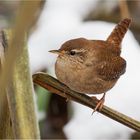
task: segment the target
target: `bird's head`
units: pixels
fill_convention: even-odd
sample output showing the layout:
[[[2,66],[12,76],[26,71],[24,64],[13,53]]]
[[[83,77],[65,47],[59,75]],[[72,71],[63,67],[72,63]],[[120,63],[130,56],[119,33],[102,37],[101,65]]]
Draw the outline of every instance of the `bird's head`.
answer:
[[[71,63],[77,62],[82,63],[86,58],[86,54],[89,52],[91,44],[91,41],[88,40],[83,38],[76,38],[78,39],[73,39],[66,42],[62,45],[60,49],[56,50],[51,50],[48,52],[54,53],[58,55],[58,59],[64,61],[68,63],[68,62]]]

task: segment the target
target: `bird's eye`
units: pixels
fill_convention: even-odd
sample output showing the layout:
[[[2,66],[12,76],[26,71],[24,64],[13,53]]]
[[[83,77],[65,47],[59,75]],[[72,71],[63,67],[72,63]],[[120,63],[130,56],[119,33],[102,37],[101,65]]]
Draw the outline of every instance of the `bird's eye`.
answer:
[[[71,50],[70,53],[70,55],[75,55],[77,53],[75,51]]]

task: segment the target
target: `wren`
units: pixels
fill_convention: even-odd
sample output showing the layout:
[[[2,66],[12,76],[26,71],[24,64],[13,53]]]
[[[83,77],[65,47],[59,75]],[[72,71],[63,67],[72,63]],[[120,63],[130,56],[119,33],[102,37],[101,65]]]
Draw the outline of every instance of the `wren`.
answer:
[[[109,36],[105,41],[101,40],[90,40],[83,38],[79,38],[70,40],[66,42],[62,45],[60,49],[56,50],[51,50],[50,52],[58,54],[57,60],[55,64],[55,72],[58,79],[58,80],[66,85],[71,89],[82,94],[99,94],[103,93],[103,96],[98,103],[94,111],[98,110],[96,109],[101,110],[102,107],[105,99],[105,93],[113,87],[116,83],[120,77],[120,76],[124,74],[126,69],[126,61],[120,56],[121,52],[121,43],[130,25],[131,21],[132,20],[127,18],[119,22]]]

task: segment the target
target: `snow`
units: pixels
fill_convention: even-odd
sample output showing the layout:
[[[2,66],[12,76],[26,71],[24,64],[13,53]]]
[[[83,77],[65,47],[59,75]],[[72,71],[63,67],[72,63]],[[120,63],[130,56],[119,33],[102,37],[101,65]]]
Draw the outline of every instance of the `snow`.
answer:
[[[96,7],[96,1],[92,0],[66,0],[48,0],[46,4],[42,14],[39,20],[37,28],[30,38],[28,43],[29,47],[29,53],[32,73],[39,71],[42,67],[46,67],[54,77],[54,67],[56,56],[48,52],[49,50],[53,49],[57,49],[66,41],[70,39],[75,38],[82,37],[90,39],[98,39],[105,40],[111,32],[115,25],[115,24],[100,21],[84,22],[83,23],[82,18],[86,15],[90,8]],[[140,120],[139,105],[140,107],[140,88],[139,84],[140,82],[140,78],[138,77],[140,69],[140,47],[130,30],[128,31],[123,41],[122,46],[122,56],[126,59],[127,63],[127,69],[125,74],[121,77],[117,83],[114,88],[107,92],[105,104],[106,105],[138,120]],[[98,113],[91,116],[92,110],[82,105],[72,102],[74,114],[69,122],[65,127],[64,130],[68,138],[77,139],[103,139],[109,140],[117,138],[118,139],[128,138],[133,131],[130,129]]]
[[[55,56],[49,53],[48,50],[55,49],[57,49],[62,43],[63,42],[71,38],[75,30],[81,24],[82,16],[83,16],[88,12],[86,12],[91,6],[95,6],[95,1],[91,0],[66,0],[68,1],[60,0],[54,0],[50,1],[48,0],[45,5],[44,10],[39,20],[37,29],[34,34],[30,37],[29,44],[30,48],[29,48],[31,60],[31,65],[32,71],[33,73],[39,69],[37,68],[48,66],[46,67],[50,67],[54,61],[55,57]],[[85,8],[84,4],[85,5],[87,6]],[[51,60],[49,59],[52,58]]]

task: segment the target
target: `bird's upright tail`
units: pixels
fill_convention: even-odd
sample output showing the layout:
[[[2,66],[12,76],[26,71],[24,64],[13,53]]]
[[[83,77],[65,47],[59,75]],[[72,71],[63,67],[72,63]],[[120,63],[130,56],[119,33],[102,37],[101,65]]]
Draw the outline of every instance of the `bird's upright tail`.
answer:
[[[122,40],[124,37],[124,36],[128,29],[131,23],[131,19],[127,18],[124,19],[118,23],[107,39],[107,41],[119,47],[121,44]]]

